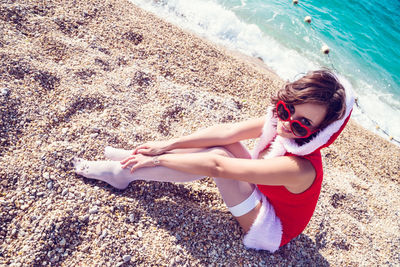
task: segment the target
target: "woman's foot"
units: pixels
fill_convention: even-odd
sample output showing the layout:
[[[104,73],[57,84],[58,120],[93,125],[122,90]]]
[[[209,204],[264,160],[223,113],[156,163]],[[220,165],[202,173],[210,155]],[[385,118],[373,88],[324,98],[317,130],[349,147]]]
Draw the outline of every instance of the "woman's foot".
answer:
[[[75,172],[80,175],[84,176],[84,177],[103,181],[118,189],[123,189],[127,188],[130,182],[127,178],[127,171],[129,174],[129,171],[121,168],[121,165],[119,161],[87,161],[83,159],[79,158],[75,158],[73,162],[75,168]]]

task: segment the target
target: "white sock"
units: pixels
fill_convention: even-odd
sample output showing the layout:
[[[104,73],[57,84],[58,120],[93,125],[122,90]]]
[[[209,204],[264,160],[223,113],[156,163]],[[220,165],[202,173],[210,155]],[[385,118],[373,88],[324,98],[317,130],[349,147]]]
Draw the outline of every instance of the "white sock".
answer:
[[[74,159],[75,172],[78,174],[83,176],[87,178],[95,179],[107,182],[109,184],[119,189],[124,189],[128,186],[130,182],[127,178],[127,173],[124,173],[120,163],[116,161],[88,161],[78,158]]]
[[[121,163],[118,161],[87,161],[76,157],[74,164],[76,173],[87,178],[95,179],[103,181],[119,189],[125,189],[131,181],[138,180],[168,182],[189,182],[201,179],[205,177],[204,175],[197,175],[184,172],[178,171],[161,166],[151,167],[145,167],[138,169],[131,173],[129,168],[123,169]]]
[[[115,161],[121,161],[126,158],[132,155],[133,150],[126,150],[122,149],[114,148],[110,146],[106,146],[104,150],[104,154],[106,158]]]

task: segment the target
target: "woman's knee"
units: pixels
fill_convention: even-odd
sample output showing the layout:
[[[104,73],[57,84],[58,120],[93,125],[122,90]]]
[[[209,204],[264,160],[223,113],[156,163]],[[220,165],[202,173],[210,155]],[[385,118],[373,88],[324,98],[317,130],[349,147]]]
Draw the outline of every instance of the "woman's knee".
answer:
[[[210,148],[208,152],[216,154],[221,156],[228,157],[234,157],[234,156],[228,149],[223,146],[219,147],[216,147]]]
[[[261,200],[252,210],[245,214],[241,216],[235,218],[238,222],[242,229],[243,229],[244,233],[247,233],[250,229],[252,225],[253,225],[259,214],[262,204]]]
[[[234,157],[238,158],[251,159],[251,156],[249,152],[245,146],[240,142],[235,142],[237,143],[234,143],[223,146],[224,148],[225,149],[229,151]]]

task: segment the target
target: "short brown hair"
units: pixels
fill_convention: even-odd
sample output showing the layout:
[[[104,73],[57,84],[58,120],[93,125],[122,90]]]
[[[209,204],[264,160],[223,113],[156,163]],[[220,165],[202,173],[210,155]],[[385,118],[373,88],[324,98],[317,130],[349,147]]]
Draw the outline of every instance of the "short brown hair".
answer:
[[[318,70],[309,72],[301,78],[293,82],[285,84],[284,88],[277,92],[276,97],[272,98],[272,104],[275,105],[280,100],[284,101],[285,103],[294,105],[308,103],[313,103],[323,105],[327,107],[327,113],[324,119],[318,128],[322,130],[323,129],[333,122],[340,119],[345,115],[346,107],[346,102],[345,89],[336,76],[330,70]]]

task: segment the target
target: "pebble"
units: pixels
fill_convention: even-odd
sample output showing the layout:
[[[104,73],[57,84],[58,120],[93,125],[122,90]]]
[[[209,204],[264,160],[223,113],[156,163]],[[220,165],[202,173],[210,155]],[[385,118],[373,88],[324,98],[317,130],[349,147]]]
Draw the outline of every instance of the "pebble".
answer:
[[[125,263],[130,261],[131,260],[131,256],[129,255],[124,255],[123,258],[123,260]]]
[[[47,184],[47,188],[50,190],[54,189],[53,188],[53,182],[51,181],[50,180]]]
[[[101,236],[100,234],[100,239],[102,239],[106,237],[107,235],[107,231],[105,230],[103,230]]]
[[[91,214],[94,214],[98,212],[99,210],[100,209],[96,206],[95,206],[89,210],[90,215]]]
[[[66,241],[65,238],[62,238],[62,239],[59,244],[59,245],[63,247],[66,245]]]
[[[100,133],[101,130],[98,128],[94,127],[93,129],[92,127],[92,132],[96,133]]]
[[[130,222],[133,223],[135,222],[135,218],[134,214],[130,214],[129,219]]]
[[[50,259],[50,262],[53,263],[57,262],[59,260],[59,256],[57,255],[56,255]]]
[[[181,240],[181,236],[178,234],[176,234],[176,238],[179,242]]]
[[[89,219],[90,215],[87,214],[81,217],[80,216],[80,220],[83,222],[85,222],[89,221]]]
[[[119,267],[123,265],[124,263],[125,262],[120,262],[116,264],[116,267]]]
[[[177,263],[178,263],[182,261],[181,257],[179,256],[180,255],[176,256],[174,260],[176,264]]]
[[[62,196],[64,196],[68,194],[68,189],[66,188],[62,191],[61,195],[62,193]]]
[[[137,235],[140,239],[143,235],[142,230],[141,232],[140,229],[137,233]]]
[[[48,172],[44,172],[42,175],[43,178],[48,179],[50,178],[50,174]]]
[[[46,206],[50,206],[52,202],[52,199],[50,198],[49,197],[45,203]]]
[[[8,94],[9,90],[8,88],[2,88],[1,90],[1,94],[4,96],[6,96]]]
[[[99,223],[96,227],[96,234],[99,235],[102,233],[101,225]]]
[[[68,128],[63,128],[62,131],[63,134],[66,134],[68,132]]]
[[[17,233],[17,229],[15,227],[13,230],[12,228],[11,235],[12,236],[13,236]]]

